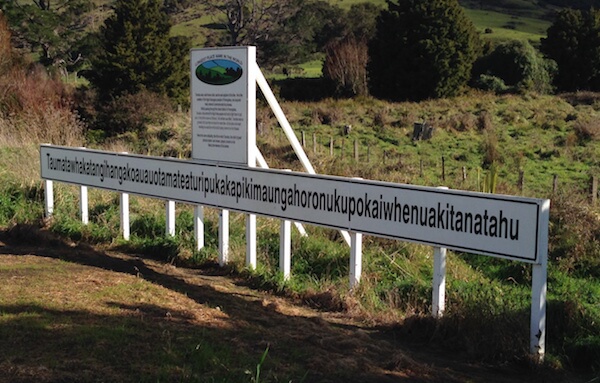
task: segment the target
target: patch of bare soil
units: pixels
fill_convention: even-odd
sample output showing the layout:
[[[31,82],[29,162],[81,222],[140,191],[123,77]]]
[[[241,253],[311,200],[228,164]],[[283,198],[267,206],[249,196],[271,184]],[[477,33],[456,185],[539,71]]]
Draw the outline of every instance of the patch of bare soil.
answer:
[[[77,288],[81,291],[116,282],[110,278],[139,278],[169,291],[169,319],[179,321],[178,326],[203,327],[207,332],[219,329],[222,341],[242,350],[262,350],[269,346],[269,357],[276,359],[266,366],[274,377],[289,364],[301,364],[307,372],[304,382],[520,382],[561,381],[564,377],[552,375],[525,364],[518,366],[490,366],[470,363],[455,355],[449,355],[426,344],[417,345],[405,342],[400,334],[392,328],[365,324],[341,312],[318,311],[289,299],[247,287],[240,279],[217,268],[194,269],[179,267],[138,256],[96,249],[82,244],[68,244],[43,231],[22,227],[0,232],[0,262],[68,262],[82,267],[81,273],[73,272],[65,278],[64,284],[79,284]],[[75,363],[71,372],[63,360],[62,369],[54,369],[50,366],[34,367],[8,355],[0,355],[0,381],[39,382],[102,381],[102,371],[89,371],[95,367],[82,368],[82,362]],[[164,320],[165,312],[153,312],[149,304],[147,310],[138,305],[130,314]],[[18,283],[19,273],[15,271],[4,283]],[[35,360],[36,356],[33,348],[30,360]],[[104,381],[111,381],[110,375],[104,375]],[[120,303],[125,311],[127,305]]]

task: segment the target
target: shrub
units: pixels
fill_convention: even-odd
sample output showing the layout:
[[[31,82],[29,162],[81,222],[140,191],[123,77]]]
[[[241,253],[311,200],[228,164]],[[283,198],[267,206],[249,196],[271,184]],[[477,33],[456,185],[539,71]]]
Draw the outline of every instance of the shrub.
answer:
[[[548,93],[552,90],[551,79],[553,71],[551,62],[542,57],[529,42],[517,40],[500,43],[488,53],[476,61],[473,69],[474,79],[474,86],[480,89],[501,93],[507,90],[516,91],[534,91],[542,93]]]
[[[104,131],[109,136],[129,132],[134,132],[138,134],[144,135],[149,124],[157,124],[163,122],[169,113],[173,111],[173,107],[170,101],[166,96],[146,91],[142,91],[135,94],[127,94],[116,99],[101,107],[99,114],[93,128]]]
[[[323,67],[323,76],[331,80],[335,85],[337,94],[341,96],[364,96],[368,94],[367,83],[367,75],[366,68],[368,59],[367,48],[367,44],[365,40],[358,40],[353,37],[349,37],[341,41],[330,44],[326,49],[326,55]]]

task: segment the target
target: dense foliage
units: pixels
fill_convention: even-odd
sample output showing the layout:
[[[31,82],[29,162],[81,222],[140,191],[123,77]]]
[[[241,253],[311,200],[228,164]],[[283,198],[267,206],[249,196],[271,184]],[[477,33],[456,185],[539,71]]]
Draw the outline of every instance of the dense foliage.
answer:
[[[53,2],[47,1],[21,2],[17,1],[0,1],[0,10],[8,19],[16,46],[30,52],[36,52],[39,56],[39,62],[46,66],[54,66],[60,69],[72,71],[79,69],[84,62],[86,49],[84,44],[85,38],[85,30],[93,20],[88,14],[94,4],[89,0],[58,0]]]
[[[431,98],[454,96],[461,92],[469,79],[473,63],[478,55],[480,44],[476,30],[456,0],[411,0],[395,2],[387,0],[388,8],[380,14],[377,24],[377,32],[369,47],[370,62],[368,66],[371,91],[375,96],[393,100],[420,100]]]
[[[527,91],[533,91],[541,93],[548,93],[552,90],[551,81],[553,62],[544,59],[540,53],[527,41],[515,40],[500,43],[487,54],[478,59],[474,65],[473,72],[475,86],[485,90],[498,90],[522,92]],[[489,88],[486,84],[490,84],[490,76],[495,77],[499,85],[500,89]]]
[[[593,9],[586,11],[567,9],[558,13],[553,23],[547,32],[547,37],[541,40],[541,51],[558,64],[558,70],[555,79],[555,86],[561,91],[591,90],[596,91],[600,90],[600,10]]]
[[[117,0],[114,7],[115,13],[107,19],[100,32],[100,48],[97,54],[92,60],[92,70],[85,72],[86,76],[98,91],[101,100],[107,100],[127,94],[134,94],[144,90],[167,96],[182,102],[187,94],[188,73],[187,60],[188,43],[181,38],[169,38],[170,20],[161,7],[161,2],[157,0]]]

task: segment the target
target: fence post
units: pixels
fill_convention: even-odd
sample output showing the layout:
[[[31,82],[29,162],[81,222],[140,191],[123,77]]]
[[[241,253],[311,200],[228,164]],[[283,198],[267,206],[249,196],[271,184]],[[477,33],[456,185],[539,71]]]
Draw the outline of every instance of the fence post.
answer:
[[[441,159],[442,161],[442,181],[445,181],[445,158],[443,155]]]
[[[359,160],[359,148],[358,139],[355,139],[354,142],[354,158],[357,163]]]
[[[79,205],[81,220],[84,225],[87,225],[89,222],[88,198],[88,187],[86,186],[80,186],[80,203]]]
[[[313,153],[317,153],[317,142],[316,133],[313,133],[312,138],[313,136]]]
[[[302,148],[305,148],[306,143],[305,136],[305,132],[303,131],[301,131],[301,142]]]
[[[592,176],[591,195],[592,193],[591,198],[592,204],[594,207],[597,203],[598,191],[598,179],[596,176]]]
[[[558,185],[558,175],[556,174],[553,175],[553,180],[552,193],[553,195],[556,194]]]
[[[524,187],[524,172],[525,171],[521,170],[519,171],[518,186],[518,187],[521,193],[523,193]]]
[[[420,176],[422,179],[423,175],[423,161],[424,160],[420,159],[419,170],[420,168]]]
[[[53,215],[54,207],[53,181],[49,180],[45,180],[45,218],[49,218]]]
[[[129,202],[129,193],[120,193],[120,220],[121,230],[124,240],[128,241],[130,238],[130,225]]]
[[[462,166],[462,181],[465,182],[467,178],[466,167],[464,166]]]
[[[166,235],[171,237],[175,236],[175,201],[167,201],[166,204]]]
[[[330,152],[330,156],[333,157],[334,153],[334,142],[333,137],[330,137],[330,146],[329,144]]]

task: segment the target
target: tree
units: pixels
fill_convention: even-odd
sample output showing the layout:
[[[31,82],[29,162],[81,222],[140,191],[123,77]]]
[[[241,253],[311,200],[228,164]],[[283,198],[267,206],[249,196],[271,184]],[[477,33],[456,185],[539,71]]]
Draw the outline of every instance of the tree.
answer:
[[[263,40],[269,37],[273,32],[277,28],[282,24],[284,20],[297,11],[299,2],[295,0],[227,0],[216,2],[212,0],[205,0],[201,2],[207,7],[207,9],[217,17],[217,23],[222,25],[227,32],[227,37],[226,44],[234,46],[241,45],[257,45]]]
[[[168,17],[162,10],[160,0],[116,0],[114,6],[114,14],[106,20],[99,37],[101,49],[96,56],[92,58],[92,69],[84,74],[98,91],[101,99],[111,99],[126,94],[134,94],[144,90],[167,96],[180,102],[184,101],[187,94],[187,84],[189,72],[187,56],[188,42],[183,38],[169,38],[170,24]]]
[[[370,62],[368,66],[371,92],[375,96],[393,100],[420,100],[428,98],[447,97],[456,95],[463,89],[470,77],[472,67],[480,48],[480,41],[475,28],[456,0],[403,0],[396,3],[390,0],[386,0],[388,9],[381,12],[377,22],[377,33],[369,45]]]
[[[554,82],[558,90],[563,91],[589,90],[600,91],[600,10],[593,9],[586,11],[568,9],[558,12],[554,21],[547,31],[547,37],[541,40],[541,50],[548,57],[556,62],[558,67],[558,72],[555,77]]]
[[[83,56],[80,41],[88,34],[86,30],[92,20],[87,14],[93,7],[92,0],[34,0],[32,1],[3,1],[0,9],[6,16],[12,29],[14,42],[16,46],[28,51],[39,53],[39,62],[46,66],[54,65],[64,69],[77,69],[83,62]]]
[[[340,41],[336,41],[330,44],[326,50],[326,56],[323,68],[323,77],[329,79],[336,85],[336,91],[339,95],[346,96],[363,96],[368,94],[367,76],[366,67],[368,59],[367,44],[365,39],[357,40],[354,36],[350,36]]]
[[[542,56],[529,42],[522,40],[513,40],[503,42],[494,47],[491,52],[479,58],[474,65],[473,74],[477,86],[484,89],[495,83],[490,77],[495,77],[505,85],[504,91],[534,91],[542,93],[547,93],[551,91],[552,63],[546,60]]]

